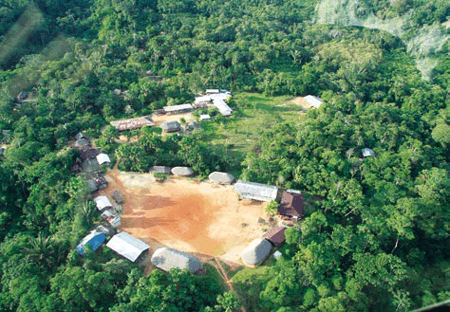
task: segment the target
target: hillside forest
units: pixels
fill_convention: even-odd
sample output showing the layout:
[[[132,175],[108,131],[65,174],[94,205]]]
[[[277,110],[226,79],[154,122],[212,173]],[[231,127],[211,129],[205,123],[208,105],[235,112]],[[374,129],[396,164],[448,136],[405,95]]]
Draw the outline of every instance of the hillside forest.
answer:
[[[368,28],[315,24],[315,7],[319,1],[293,0],[71,0],[0,0],[0,139],[5,149],[0,161],[0,311],[204,311],[268,311],[285,312],[310,311],[408,311],[449,300],[449,167],[450,121],[449,100],[450,57],[447,44],[433,55],[438,61],[429,80],[424,80],[402,40],[386,32]],[[87,200],[86,183],[69,171],[79,154],[68,145],[82,130],[125,171],[148,172],[150,165],[191,166],[201,178],[216,170],[235,172],[241,179],[301,190],[312,207],[299,224],[286,231],[285,256],[271,265],[249,270],[232,280],[235,290],[226,289],[211,275],[194,275],[177,269],[166,273],[156,270],[147,275],[142,267],[121,258],[106,247],[80,257],[74,246],[101,220],[92,201]],[[162,136],[158,130],[145,128],[124,133],[130,142],[117,144],[118,131],[108,125],[111,120],[148,115],[165,106],[192,102],[197,94],[207,88],[227,88],[235,95],[263,94],[266,98],[317,95],[325,103],[318,109],[311,109],[298,121],[286,121],[273,110],[271,122],[254,130],[258,137],[245,151],[213,143],[215,139],[198,132],[188,136]],[[446,0],[360,1],[358,17],[373,14],[380,18],[405,17],[411,35],[428,25],[437,24],[448,34],[450,7]],[[210,129],[223,129],[245,117],[245,109],[256,109],[252,103],[234,95],[230,104],[234,111],[231,117],[214,116]],[[362,158],[361,148],[372,148],[376,157]],[[122,98],[114,94],[114,89],[128,90]],[[25,101],[17,97],[22,92],[29,94]],[[234,153],[223,153],[227,147]]]

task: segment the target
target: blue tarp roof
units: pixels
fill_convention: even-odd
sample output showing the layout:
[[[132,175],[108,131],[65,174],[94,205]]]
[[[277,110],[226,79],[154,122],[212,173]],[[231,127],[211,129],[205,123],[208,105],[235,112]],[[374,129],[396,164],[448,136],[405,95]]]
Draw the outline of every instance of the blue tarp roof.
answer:
[[[95,230],[88,235],[84,238],[76,248],[77,252],[82,255],[83,255],[84,251],[84,247],[87,243],[88,244],[92,247],[93,251],[97,250],[103,243],[106,239],[106,235],[103,233],[96,232]]]

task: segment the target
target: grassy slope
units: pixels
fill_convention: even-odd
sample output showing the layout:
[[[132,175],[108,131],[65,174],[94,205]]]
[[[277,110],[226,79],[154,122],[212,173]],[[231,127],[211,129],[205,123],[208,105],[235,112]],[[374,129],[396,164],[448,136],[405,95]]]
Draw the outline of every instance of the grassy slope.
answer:
[[[286,96],[270,97],[259,94],[251,93],[241,93],[233,96],[230,106],[234,109],[233,115],[222,122],[212,122],[203,124],[204,134],[204,140],[208,143],[223,151],[233,159],[232,173],[239,177],[241,169],[240,164],[245,157],[246,153],[255,149],[258,143],[261,131],[281,122],[298,122],[302,119],[301,108],[286,101],[292,97]]]

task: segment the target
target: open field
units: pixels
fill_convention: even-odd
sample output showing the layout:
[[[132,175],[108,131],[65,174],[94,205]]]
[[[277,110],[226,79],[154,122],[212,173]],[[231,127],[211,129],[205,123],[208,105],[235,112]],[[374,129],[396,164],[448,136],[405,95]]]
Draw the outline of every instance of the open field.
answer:
[[[203,123],[204,140],[213,146],[223,150],[224,153],[232,157],[234,161],[233,170],[233,174],[239,175],[240,165],[247,152],[251,150],[258,142],[261,130],[269,128],[281,122],[293,122],[298,123],[303,117],[304,113],[302,108],[298,105],[289,101],[292,97],[287,96],[269,97],[260,94],[248,93],[240,93],[233,96],[231,105],[234,110],[233,115],[225,119],[224,123]]]
[[[155,182],[151,174],[127,173],[114,170],[108,173],[109,187],[99,193],[110,196],[114,190],[119,189],[124,197],[125,202],[120,229],[126,231],[150,244],[152,251],[162,246],[168,246],[184,251],[194,253],[203,260],[207,260],[213,257],[217,257],[232,264],[239,264],[240,253],[250,241],[261,236],[265,227],[258,223],[258,218],[264,214],[264,203],[254,203],[247,205],[240,201],[232,186],[215,186],[205,182],[196,182],[186,179],[171,178],[163,183]]]

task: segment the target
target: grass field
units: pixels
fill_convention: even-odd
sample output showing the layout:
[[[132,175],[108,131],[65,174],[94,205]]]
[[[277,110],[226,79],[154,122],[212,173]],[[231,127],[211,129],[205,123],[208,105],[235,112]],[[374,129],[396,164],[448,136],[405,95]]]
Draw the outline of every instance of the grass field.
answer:
[[[219,121],[206,123],[203,124],[203,139],[213,146],[222,151],[233,159],[232,173],[239,176],[241,170],[240,165],[247,152],[253,150],[257,146],[262,131],[282,122],[293,122],[297,123],[303,118],[302,109],[298,106],[287,101],[293,97],[286,96],[272,97],[268,97],[261,94],[249,93],[241,93],[233,96],[230,105],[234,110],[233,115],[227,118],[219,119]]]

